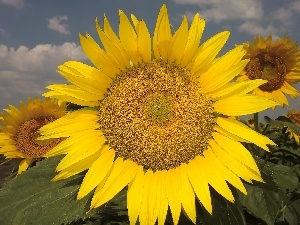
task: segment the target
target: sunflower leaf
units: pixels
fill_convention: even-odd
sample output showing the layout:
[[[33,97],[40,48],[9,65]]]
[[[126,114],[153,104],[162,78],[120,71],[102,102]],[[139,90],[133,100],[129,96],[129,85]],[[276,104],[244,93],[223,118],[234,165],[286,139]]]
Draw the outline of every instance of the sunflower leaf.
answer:
[[[202,207],[197,208],[197,218],[201,224],[206,225],[204,224],[225,225],[246,225],[246,221],[244,215],[243,209],[241,204],[239,201],[238,196],[235,190],[231,190],[236,199],[234,203],[229,202],[225,198],[221,196],[215,191],[211,188],[212,205],[213,211],[212,215],[211,215]]]
[[[20,225],[25,224],[39,225],[37,224],[66,224],[71,222],[80,218],[86,218],[95,214],[96,210],[90,211],[87,215],[86,213],[89,209],[89,203],[91,198],[91,194],[78,201],[76,199],[77,192],[80,184],[83,178],[83,174],[75,175],[67,179],[55,182],[49,182],[55,176],[55,168],[62,157],[54,157],[44,160],[20,175],[7,182],[0,191],[0,224],[7,224],[5,225],[16,224]]]
[[[284,200],[288,192],[286,191],[293,191],[297,187],[298,183],[298,179],[296,174],[292,168],[267,162],[262,166],[262,161],[257,161],[263,176],[269,175],[273,178],[273,183],[275,183],[278,189],[277,191],[272,190],[267,187],[269,186],[264,187],[264,185],[253,185],[245,184],[246,189],[248,194],[246,196],[240,193],[239,194],[239,198],[242,204],[246,208],[248,212],[263,220],[270,225],[275,223],[278,216],[282,207]]]

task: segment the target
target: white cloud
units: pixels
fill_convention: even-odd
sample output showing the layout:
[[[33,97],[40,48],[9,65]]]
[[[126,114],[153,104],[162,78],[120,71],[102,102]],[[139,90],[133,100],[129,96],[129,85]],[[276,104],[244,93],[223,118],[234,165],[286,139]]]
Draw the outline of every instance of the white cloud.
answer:
[[[24,0],[0,0],[0,4],[4,4],[15,7],[15,8],[20,9],[24,7]]]
[[[232,0],[173,0],[179,4],[191,4],[198,5],[200,9],[199,11],[202,17],[208,20],[212,20],[216,22],[219,22],[223,20],[240,19],[258,19],[263,17],[263,12],[262,5],[260,0],[251,0],[253,1],[245,0],[238,0],[240,1]]]
[[[17,49],[9,48],[5,45],[0,45],[0,94],[1,98],[0,105],[0,110],[7,107],[8,104],[18,104],[19,100],[26,100],[29,96],[33,97],[37,95],[39,96],[46,91],[45,86],[52,83],[64,83],[66,82],[56,71],[58,65],[68,60],[76,60],[83,61],[87,60],[86,56],[83,53],[81,47],[73,43],[67,42],[59,46],[47,44],[41,45],[36,45],[34,48],[30,49],[25,46],[21,46]]]
[[[68,25],[65,23],[64,22],[68,20],[68,17],[66,16],[56,16],[54,17],[46,19],[48,20],[48,27],[49,29],[57,31],[62,34],[70,34],[70,31],[68,29]]]
[[[266,27],[262,26],[260,22],[251,21],[247,21],[238,27],[239,32],[240,31],[243,31],[249,34],[254,35],[260,35],[267,36],[272,35],[273,37],[273,39],[277,39],[280,31],[274,26],[270,24],[265,26]]]

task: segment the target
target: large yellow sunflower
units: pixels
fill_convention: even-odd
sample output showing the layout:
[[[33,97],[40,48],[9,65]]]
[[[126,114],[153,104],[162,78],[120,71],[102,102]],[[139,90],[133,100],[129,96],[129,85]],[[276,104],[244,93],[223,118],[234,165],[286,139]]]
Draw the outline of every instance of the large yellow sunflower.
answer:
[[[246,94],[265,82],[261,80],[246,81],[241,83],[230,82],[242,71],[248,61],[242,59],[245,53],[242,46],[238,46],[223,56],[215,58],[229,37],[229,31],[218,33],[199,46],[205,23],[196,13],[190,28],[185,15],[178,30],[172,34],[168,17],[167,8],[164,4],[159,12],[153,37],[149,33],[145,22],[131,15],[132,24],[124,13],[120,11],[119,37],[115,34],[110,25],[108,19],[104,17],[104,28],[101,28],[96,19],[96,28],[104,49],[99,46],[89,34],[79,36],[84,51],[95,67],[74,61],[69,61],[59,66],[59,73],[73,84],[66,85],[56,84],[47,87],[51,90],[43,95],[54,97],[88,107],[69,114],[40,129],[42,139],[67,137],[68,138],[46,154],[48,156],[66,154],[57,167],[58,173],[53,180],[63,179],[88,169],[77,196],[79,200],[94,190],[90,208],[96,208],[107,202],[128,185],[128,212],[131,225],[135,224],[138,217],[141,224],[164,224],[169,206],[175,223],[177,225],[182,208],[191,221],[196,222],[195,199],[199,200],[209,213],[212,213],[210,186],[230,201],[234,199],[227,182],[246,194],[246,190],[240,178],[249,182],[253,180],[263,181],[253,158],[240,142],[252,142],[268,151],[267,144],[274,145],[272,141],[237,120],[234,116],[249,114],[274,106],[276,103],[263,97]]]
[[[0,137],[0,154],[3,154],[7,158],[23,158],[19,166],[18,174],[25,171],[35,159],[39,159],[45,156],[43,155],[58,144],[63,139],[53,139],[45,141],[40,141],[36,139],[39,136],[38,129],[44,125],[57,119],[65,115],[66,109],[65,104],[58,105],[57,101],[47,98],[43,101],[37,98],[32,99],[28,97],[27,105],[20,101],[20,109],[19,109],[9,104],[9,109],[5,109],[6,113],[2,113],[0,119]]]
[[[244,44],[247,53],[244,58],[250,60],[238,80],[246,81],[245,80],[263,79],[268,82],[254,89],[253,93],[259,95],[264,96],[277,102],[282,106],[288,105],[288,101],[285,95],[286,94],[294,98],[299,97],[299,92],[292,84],[300,81],[300,50],[297,43],[292,41],[292,39],[285,36],[282,38],[272,42],[272,35],[265,39],[261,36],[254,37],[254,42],[253,44],[249,42]]]

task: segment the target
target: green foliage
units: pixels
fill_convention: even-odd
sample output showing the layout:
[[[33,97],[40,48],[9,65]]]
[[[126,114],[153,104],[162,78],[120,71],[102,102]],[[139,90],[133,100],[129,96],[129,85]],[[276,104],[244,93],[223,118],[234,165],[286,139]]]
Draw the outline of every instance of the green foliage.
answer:
[[[76,196],[84,175],[82,174],[76,175],[64,180],[53,182],[49,181],[55,176],[55,168],[62,157],[53,157],[37,163],[37,165],[7,182],[0,191],[0,224],[11,225],[30,225],[67,224],[77,220],[83,220],[88,219],[94,216],[104,214],[104,219],[109,216],[120,213],[124,213],[124,209],[120,209],[119,203],[124,202],[124,191],[118,195],[117,204],[113,201],[96,210],[89,211],[89,207],[92,195],[92,192],[80,200],[76,200]]]

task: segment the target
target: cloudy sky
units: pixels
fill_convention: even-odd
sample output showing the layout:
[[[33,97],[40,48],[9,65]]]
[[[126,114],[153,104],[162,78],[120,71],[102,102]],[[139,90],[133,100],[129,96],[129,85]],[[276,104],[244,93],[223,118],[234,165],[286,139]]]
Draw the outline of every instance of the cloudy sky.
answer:
[[[151,33],[153,33],[157,14],[162,4],[166,3],[168,8],[170,20],[174,28],[178,28],[184,13],[191,19],[197,11],[207,21],[204,33],[203,40],[223,30],[231,30],[231,36],[222,53],[231,49],[234,45],[248,41],[252,41],[254,35],[272,35],[277,38],[287,35],[296,41],[300,40],[299,24],[300,20],[300,0],[238,0],[168,0],[164,1],[118,0],[103,1],[91,0],[53,0],[49,1],[31,0],[0,0],[0,110],[11,104],[18,106],[20,100],[24,101],[29,97],[39,96],[46,91],[45,86],[49,84],[66,82],[56,73],[57,66],[67,60],[73,60],[88,61],[79,46],[78,34],[88,32],[96,38],[96,33],[94,25],[94,18],[98,17],[100,22],[105,13],[117,32],[119,19],[117,10],[122,9],[127,15],[134,14],[139,18],[145,20]],[[299,99],[290,104],[300,110]],[[289,108],[285,108],[282,112],[286,112]]]

